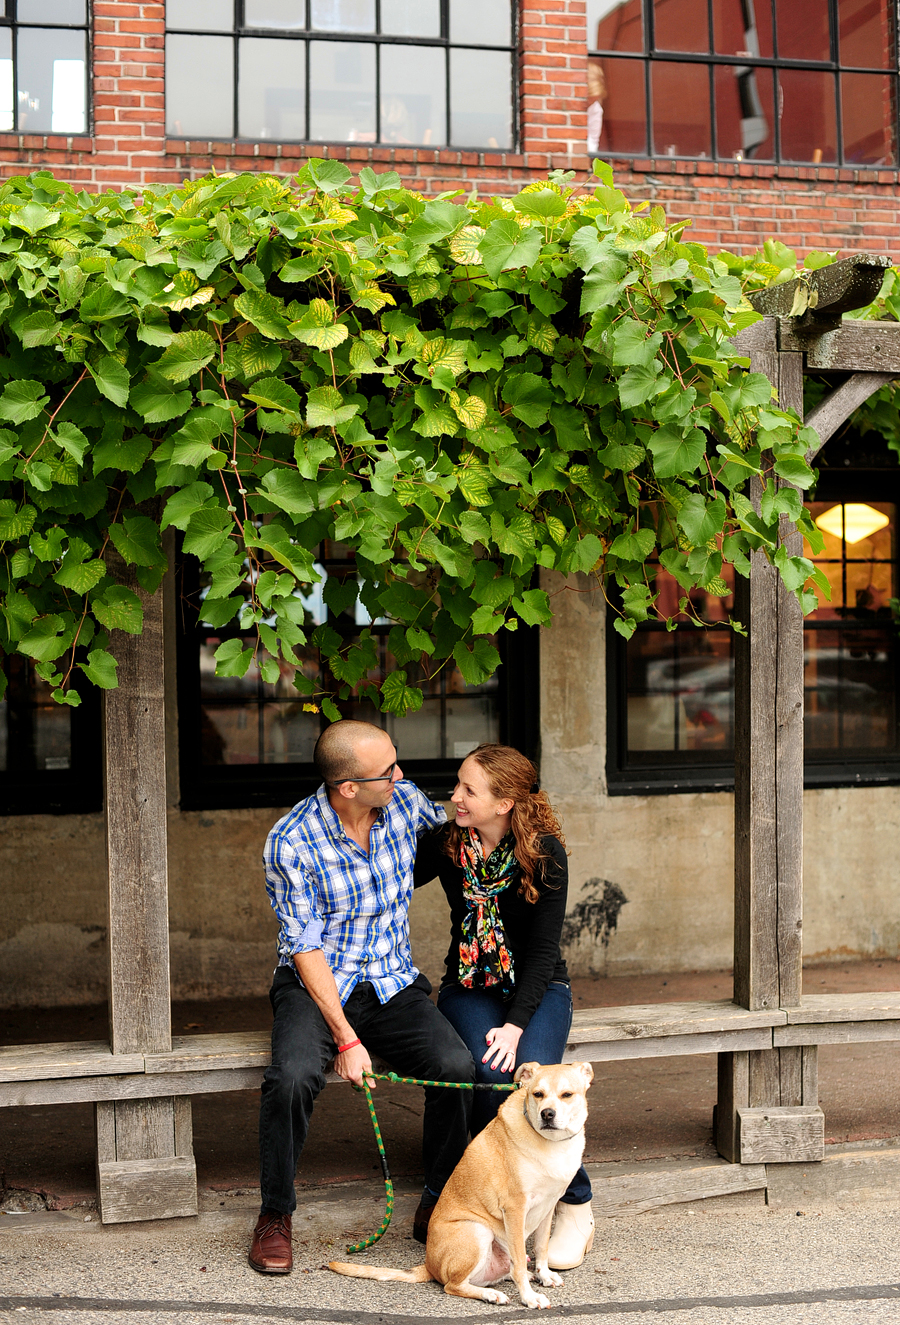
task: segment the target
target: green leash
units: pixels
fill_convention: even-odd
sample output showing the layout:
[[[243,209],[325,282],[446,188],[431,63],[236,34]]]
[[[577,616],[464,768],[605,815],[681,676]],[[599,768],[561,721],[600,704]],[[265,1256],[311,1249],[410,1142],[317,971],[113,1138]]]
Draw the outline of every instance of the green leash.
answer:
[[[367,1077],[394,1083],[465,1090],[488,1090],[498,1092],[510,1092],[518,1089],[518,1083],[498,1085],[483,1083],[457,1083],[402,1077],[393,1072],[381,1073],[369,1072],[364,1076],[362,1086],[353,1085],[355,1091],[364,1092],[376,1140],[385,1187],[385,1213],[381,1224],[377,1231],[365,1240],[347,1247],[347,1253],[363,1252],[380,1240],[389,1227],[393,1212],[394,1198],[393,1185],[386,1157],[384,1145]]]

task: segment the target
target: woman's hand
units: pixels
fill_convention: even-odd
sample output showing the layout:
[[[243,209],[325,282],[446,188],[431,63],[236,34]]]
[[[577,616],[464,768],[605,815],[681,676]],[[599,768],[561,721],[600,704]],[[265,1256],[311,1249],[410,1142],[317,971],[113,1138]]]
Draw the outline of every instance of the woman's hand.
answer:
[[[523,1029],[508,1022],[501,1027],[493,1028],[488,1031],[485,1038],[489,1047],[481,1062],[486,1063],[493,1054],[493,1061],[489,1064],[492,1070],[511,1072],[515,1064],[518,1043]]]

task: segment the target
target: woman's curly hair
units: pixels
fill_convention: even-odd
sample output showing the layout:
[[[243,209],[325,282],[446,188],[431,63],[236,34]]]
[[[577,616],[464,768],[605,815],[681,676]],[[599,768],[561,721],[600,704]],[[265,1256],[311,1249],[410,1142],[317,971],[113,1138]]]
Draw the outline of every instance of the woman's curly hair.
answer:
[[[539,895],[533,878],[540,861],[550,857],[541,848],[541,838],[554,835],[565,848],[565,840],[559,820],[545,793],[538,788],[537,770],[534,764],[514,748],[494,743],[485,743],[475,748],[467,757],[474,760],[485,772],[491,792],[497,799],[512,799],[511,830],[515,840],[514,854],[522,870],[519,891],[528,902],[537,902]],[[458,863],[461,830],[455,822],[450,824],[444,847],[446,854]]]

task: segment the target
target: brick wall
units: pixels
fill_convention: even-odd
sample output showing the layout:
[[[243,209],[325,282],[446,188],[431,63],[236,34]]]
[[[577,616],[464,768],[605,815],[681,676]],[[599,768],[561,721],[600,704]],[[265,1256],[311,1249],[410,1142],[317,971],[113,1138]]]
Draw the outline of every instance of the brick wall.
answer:
[[[77,137],[0,134],[0,176],[47,168],[76,186],[94,190],[195,178],[213,170],[294,173],[309,154],[345,160],[352,168],[396,169],[408,186],[428,194],[476,185],[483,195],[509,194],[553,168],[574,169],[580,182],[589,180],[589,163],[585,152],[587,92],[585,0],[519,0],[519,152],[485,152],[368,146],[175,140],[166,138],[164,106],[164,4],[114,0],[94,0],[93,136]],[[662,203],[672,218],[693,217],[691,236],[716,248],[753,249],[770,235],[804,251],[816,248],[894,252],[900,232],[896,171],[681,161],[665,159],[613,162],[619,183],[632,198]]]

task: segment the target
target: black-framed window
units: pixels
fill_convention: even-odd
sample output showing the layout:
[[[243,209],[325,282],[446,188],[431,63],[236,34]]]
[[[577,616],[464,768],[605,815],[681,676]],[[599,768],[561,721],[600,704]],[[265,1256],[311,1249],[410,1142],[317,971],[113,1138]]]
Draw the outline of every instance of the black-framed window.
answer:
[[[0,131],[69,135],[86,133],[88,126],[88,25],[87,0],[6,0],[0,6]]]
[[[84,813],[101,810],[103,804],[100,697],[95,687],[80,683],[76,674],[71,683],[83,696],[79,708],[56,704],[51,698],[50,687],[38,677],[31,659],[18,655],[0,657],[0,666],[7,677],[7,688],[0,702],[0,814]]]
[[[589,68],[588,149],[602,154],[877,167],[897,165],[898,76],[895,0],[587,0]]]
[[[313,746],[328,719],[310,709],[310,697],[294,686],[294,668],[282,660],[278,680],[267,684],[254,662],[243,677],[216,677],[214,652],[224,639],[239,637],[252,647],[252,636],[242,635],[237,622],[221,629],[203,619],[204,586],[194,562],[184,559],[179,568],[178,652],[181,807],[187,809],[277,806],[294,803],[319,785],[312,762]],[[468,686],[452,662],[429,673],[416,663],[403,663],[409,681],[424,690],[422,709],[401,718],[383,713],[362,693],[365,681],[379,681],[396,666],[388,645],[389,621],[372,621],[359,600],[340,611],[326,605],[323,588],[328,579],[343,581],[356,574],[352,558],[343,546],[322,544],[316,566],[324,580],[302,599],[307,634],[324,624],[350,641],[368,626],[374,639],[375,661],[346,701],[337,703],[343,717],[367,720],[384,727],[396,744],[404,774],[433,796],[449,795],[460,761],[481,741],[509,742],[535,758],[538,746],[538,642],[536,629],[503,630],[496,642],[503,661],[497,673],[482,685]],[[320,655],[312,642],[293,650],[308,677],[319,675]]]
[[[900,471],[894,458],[882,469],[850,469],[841,465],[823,465],[810,509],[825,538],[825,551],[813,558],[831,582],[831,603],[820,593],[820,607],[804,621],[804,727],[805,781],[808,786],[900,783],[900,624],[890,601],[898,596],[898,514],[900,510]],[[627,644],[614,631],[608,631],[608,781],[611,794],[730,789],[733,785],[733,634],[725,622],[734,597],[716,598],[699,590],[691,593],[691,614],[709,626],[701,630],[682,613],[680,627],[670,634],[661,622],[643,623]],[[661,611],[674,611],[684,593],[664,570],[656,579]]]
[[[515,146],[516,64],[515,7],[510,0],[166,0],[166,124],[169,135],[184,138],[343,142],[506,150]]]

